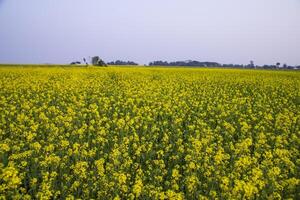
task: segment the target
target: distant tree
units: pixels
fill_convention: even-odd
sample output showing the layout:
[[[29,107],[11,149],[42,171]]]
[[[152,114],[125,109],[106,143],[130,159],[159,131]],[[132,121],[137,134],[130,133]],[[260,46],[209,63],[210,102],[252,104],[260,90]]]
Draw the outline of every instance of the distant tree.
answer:
[[[280,66],[280,62],[277,62],[276,64],[276,68],[279,68]]]
[[[287,64],[285,63],[284,62],[283,67],[284,69],[288,68]]]
[[[249,66],[249,68],[255,68],[254,61],[251,60]]]
[[[77,61],[73,62],[71,62],[70,65],[72,65],[81,64],[81,62]]]
[[[107,67],[107,65],[101,58],[98,62],[97,66],[103,66]]]

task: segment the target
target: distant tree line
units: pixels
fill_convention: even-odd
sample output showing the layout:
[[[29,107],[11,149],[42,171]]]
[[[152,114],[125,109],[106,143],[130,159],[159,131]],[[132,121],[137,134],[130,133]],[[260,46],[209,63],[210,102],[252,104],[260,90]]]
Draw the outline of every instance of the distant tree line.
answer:
[[[280,65],[282,64],[278,62],[273,65],[265,65],[259,66],[254,64],[254,61],[250,61],[250,63],[246,65],[240,64],[221,64],[217,62],[203,62],[192,60],[187,60],[185,61],[176,61],[172,62],[164,61],[154,61],[149,63],[149,66],[174,66],[201,67],[218,67],[229,68],[233,68],[260,69],[284,69],[289,70],[296,69],[300,70],[300,65],[298,66],[290,66],[286,64]],[[131,61],[126,61],[118,60],[106,63],[98,56],[92,56],[94,57],[90,57],[90,62],[93,66],[97,66],[118,65],[138,65],[138,63]],[[79,65],[82,63],[78,61],[76,61],[69,64],[74,65]],[[89,65],[87,60],[83,57],[83,63],[87,66]]]
[[[255,66],[253,61],[250,61],[250,63],[246,65],[240,64],[222,64],[215,62],[203,62],[191,60],[186,60],[188,61],[177,61],[173,62],[161,61],[154,61],[149,63],[149,66],[175,66],[202,67],[214,67],[233,68],[239,68],[256,69],[254,68],[263,69],[300,69],[300,65],[298,66],[288,66],[287,64],[283,64],[281,67],[279,62],[278,62],[274,65],[266,65],[260,66],[256,65]]]
[[[106,63],[98,56],[94,56],[90,58],[90,64],[94,66],[99,66],[116,65],[137,65],[139,64],[132,61],[124,61],[118,60]],[[73,61],[75,62],[71,62],[70,65],[81,65],[82,63],[79,61]],[[88,61],[84,58],[83,57],[83,65],[84,63],[87,67],[89,65]]]
[[[211,67],[221,67],[222,65],[216,62],[202,62],[189,60],[187,61],[177,61],[173,62],[161,61],[154,61],[149,63],[149,66],[191,66],[198,67],[196,66]]]
[[[139,64],[132,61],[125,61],[117,60],[115,61],[109,62],[106,64],[111,65],[137,65]]]

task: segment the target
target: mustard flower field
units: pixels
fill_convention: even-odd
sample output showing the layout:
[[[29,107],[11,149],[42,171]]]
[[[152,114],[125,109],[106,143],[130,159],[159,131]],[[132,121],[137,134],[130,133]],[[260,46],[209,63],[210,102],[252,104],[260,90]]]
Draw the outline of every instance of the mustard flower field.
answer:
[[[167,199],[300,199],[300,73],[295,71],[272,71],[252,70],[173,68],[132,68],[110,67],[106,68],[54,67],[0,67],[0,199]]]

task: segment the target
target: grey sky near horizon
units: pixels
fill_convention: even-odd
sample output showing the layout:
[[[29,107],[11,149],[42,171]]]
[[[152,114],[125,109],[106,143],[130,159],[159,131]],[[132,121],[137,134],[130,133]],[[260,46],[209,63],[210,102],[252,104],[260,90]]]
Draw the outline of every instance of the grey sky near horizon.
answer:
[[[0,0],[0,63],[69,63],[89,56],[98,55],[106,61],[112,61],[118,59],[135,61],[141,64],[146,64],[151,61],[158,60],[165,60],[169,61],[186,60],[213,61],[223,63],[248,64],[250,60],[259,65],[281,62],[290,65],[300,65],[300,0],[153,0],[149,1],[143,0],[112,0],[108,1],[94,0]]]

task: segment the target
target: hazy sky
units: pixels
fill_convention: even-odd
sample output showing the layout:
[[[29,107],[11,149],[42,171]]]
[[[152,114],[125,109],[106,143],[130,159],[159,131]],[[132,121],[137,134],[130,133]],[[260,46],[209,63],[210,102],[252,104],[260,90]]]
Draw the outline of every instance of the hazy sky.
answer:
[[[222,63],[237,63],[248,64],[250,60],[254,60],[255,64],[273,64],[277,62],[286,63],[292,65],[300,65],[300,0],[108,0],[0,0],[0,63],[69,63],[89,56],[98,55],[106,61],[111,61],[116,59],[131,60],[144,64],[154,60],[166,60],[171,61],[192,59],[202,61],[214,61]]]

